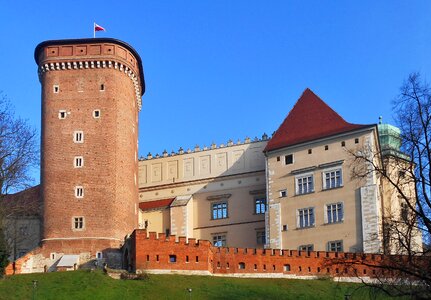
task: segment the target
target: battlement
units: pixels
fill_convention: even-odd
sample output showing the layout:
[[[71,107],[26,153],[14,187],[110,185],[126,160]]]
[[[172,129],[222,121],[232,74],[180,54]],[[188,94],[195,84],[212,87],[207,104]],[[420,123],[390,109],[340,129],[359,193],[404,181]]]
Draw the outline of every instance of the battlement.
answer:
[[[379,267],[382,262],[387,260],[388,256],[380,254],[371,254],[336,252],[318,251],[304,251],[284,249],[262,249],[227,247],[213,247],[210,242],[205,240],[188,239],[184,237],[168,236],[144,230],[135,230],[131,237],[135,248],[131,251],[134,256],[132,261],[134,262],[133,268],[137,273],[147,271],[151,272],[172,271],[206,271],[214,275],[246,276],[253,277],[317,277],[321,276],[344,277],[366,277],[371,278],[384,275],[388,277],[394,274],[384,274],[385,270]]]
[[[265,132],[261,138],[255,137],[253,140],[247,136],[242,142],[239,138],[236,143],[232,139],[228,140],[226,144],[220,144],[218,145],[213,142],[208,148],[205,144],[202,148],[197,144],[193,149],[188,148],[186,151],[181,146],[176,153],[173,149],[170,154],[166,149],[160,154],[152,155],[150,151],[145,158],[143,155],[139,159],[140,161],[151,160],[179,155],[194,153],[213,150],[218,149],[240,145],[253,143],[265,141],[269,141],[269,137]]]

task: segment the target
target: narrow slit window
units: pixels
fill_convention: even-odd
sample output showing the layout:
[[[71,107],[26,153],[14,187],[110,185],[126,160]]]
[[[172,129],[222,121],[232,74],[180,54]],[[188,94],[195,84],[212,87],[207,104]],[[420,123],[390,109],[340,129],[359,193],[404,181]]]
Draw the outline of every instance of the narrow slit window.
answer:
[[[104,84],[100,84],[100,91],[105,91],[105,85]]]
[[[75,197],[78,198],[83,198],[84,196],[84,188],[81,186],[76,186],[75,189]]]
[[[74,134],[74,142],[77,143],[83,143],[84,141],[84,135],[83,131],[75,131]]]
[[[93,117],[96,118],[100,118],[101,113],[99,109],[95,110],[93,112]]]
[[[66,110],[60,110],[58,115],[59,119],[65,119],[67,115],[67,114]]]
[[[77,168],[82,168],[84,164],[84,161],[82,156],[76,156],[74,159],[74,167]]]
[[[55,93],[59,93],[59,85],[53,85],[53,92]]]

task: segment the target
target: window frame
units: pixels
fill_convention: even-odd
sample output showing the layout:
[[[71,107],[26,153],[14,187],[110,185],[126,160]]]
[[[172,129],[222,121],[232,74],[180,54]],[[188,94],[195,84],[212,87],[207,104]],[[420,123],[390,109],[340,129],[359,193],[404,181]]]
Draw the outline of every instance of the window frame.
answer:
[[[333,241],[328,241],[327,246],[327,251],[330,252],[343,252],[343,240],[335,240]],[[335,247],[332,247],[333,246]],[[334,249],[336,250],[333,250]]]
[[[211,211],[210,209],[211,215],[211,220],[219,220],[226,219],[229,217],[228,208],[228,202],[226,201],[217,201],[219,202],[215,202],[211,203]],[[221,215],[219,218],[219,211],[221,211]],[[216,207],[214,206],[219,206],[220,205],[223,207]],[[225,205],[225,207],[222,206]],[[214,213],[217,212],[216,214]]]
[[[74,191],[75,198],[81,199],[84,198],[84,187],[82,186],[75,186]],[[79,192],[80,191],[82,192]]]
[[[77,130],[79,131],[74,131],[73,135],[73,139],[74,143],[84,143],[84,132],[81,130]],[[79,135],[80,133],[80,137]],[[78,138],[79,137],[81,138]]]
[[[311,172],[309,173],[305,173],[295,176],[295,187],[296,195],[303,195],[313,193],[315,190],[314,175],[315,174]],[[303,189],[304,183],[307,186],[307,188],[305,192]],[[311,177],[311,190],[310,187],[310,183],[307,179]],[[303,183],[302,181],[306,178],[307,182]],[[301,187],[301,192],[300,189],[300,185]],[[301,185],[300,183],[301,180]]]
[[[266,243],[266,231],[263,229],[259,229],[261,230],[256,230],[256,241],[257,245],[265,245]]]
[[[343,187],[343,173],[342,166],[336,166],[338,167],[328,168],[322,171],[322,188],[323,190],[327,190],[339,188]],[[334,173],[334,176],[331,176],[331,173]],[[339,172],[339,176],[335,173]],[[328,173],[329,174],[329,178],[327,179],[327,178]],[[329,181],[329,187],[327,181],[328,179]],[[332,180],[334,181],[334,185],[332,184]],[[338,176],[339,178],[337,181]]]
[[[283,190],[279,190],[279,196],[280,198],[284,198],[288,196],[288,190],[286,189],[281,189]]]
[[[267,209],[267,201],[266,196],[262,195],[263,196],[258,196],[254,197],[254,214],[259,215],[263,215],[266,213]],[[263,210],[262,212],[262,208],[263,206]],[[259,202],[261,203],[258,203]]]
[[[225,233],[213,233],[212,236],[212,242],[214,247],[226,247],[227,243],[227,233],[223,232]],[[220,242],[221,244],[218,243]]]
[[[340,202],[336,202],[327,204],[326,203],[324,208],[325,219],[325,224],[331,224],[342,223],[344,220],[344,204],[341,200]],[[335,209],[336,219],[334,222],[333,216],[334,218],[334,213],[333,206],[335,206]],[[338,208],[338,206],[341,206],[340,211]],[[329,210],[330,206],[331,208],[330,212]],[[341,210],[341,218],[340,216],[340,212]]]
[[[66,119],[67,115],[67,111],[65,110],[59,110],[58,114],[58,118],[61,120]]]
[[[292,154],[286,154],[288,155],[284,155],[284,165],[289,165],[294,163],[294,155]],[[288,163],[288,158],[291,157],[291,162],[289,162]],[[290,158],[289,160],[290,161]]]
[[[315,227],[315,221],[316,223],[315,216],[315,208],[313,207],[307,207],[305,208],[301,208],[296,210],[297,218],[297,228],[299,229],[303,229]],[[304,213],[307,212],[307,214]],[[309,213],[312,212],[311,214]],[[301,215],[302,212],[302,217]]]
[[[84,165],[84,160],[83,156],[75,156],[74,159],[74,168],[82,168]]]
[[[81,231],[85,229],[85,218],[82,216],[76,216],[72,217],[72,229],[76,231]],[[80,223],[80,227],[79,225]]]
[[[298,251],[302,251],[309,252],[314,251],[314,244],[306,244],[298,246]]]

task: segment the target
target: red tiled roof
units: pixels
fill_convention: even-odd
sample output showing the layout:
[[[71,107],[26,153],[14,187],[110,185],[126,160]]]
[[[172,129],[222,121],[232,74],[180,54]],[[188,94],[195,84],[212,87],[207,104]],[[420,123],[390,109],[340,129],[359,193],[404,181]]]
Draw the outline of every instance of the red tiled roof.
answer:
[[[144,211],[149,210],[155,209],[168,207],[172,203],[175,198],[170,198],[168,199],[164,199],[152,201],[144,202],[140,202],[139,204],[139,208]]]
[[[1,205],[5,208],[6,214],[7,216],[18,215],[41,215],[42,203],[41,191],[40,184],[36,186],[32,187],[14,194],[4,195],[3,199],[0,198],[2,201]]]
[[[370,126],[366,125],[352,124],[347,122],[314,93],[308,87],[303,93],[269,142],[264,150],[266,152],[317,139]]]

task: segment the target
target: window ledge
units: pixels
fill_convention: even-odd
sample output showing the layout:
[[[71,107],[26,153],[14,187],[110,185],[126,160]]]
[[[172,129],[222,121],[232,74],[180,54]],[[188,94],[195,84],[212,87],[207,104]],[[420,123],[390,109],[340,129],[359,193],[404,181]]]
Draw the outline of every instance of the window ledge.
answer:
[[[333,190],[340,189],[344,187],[342,184],[341,186],[330,188],[326,188],[321,190],[322,192],[327,191]]]
[[[333,222],[330,223],[328,222],[321,225],[327,226],[325,225],[331,225],[340,224],[344,223],[344,220],[341,221]]]
[[[312,191],[308,192],[299,194],[295,194],[295,198],[297,196],[299,196],[307,195],[315,193],[315,191]]]
[[[212,218],[210,219],[211,221],[224,220],[229,219],[229,217],[224,217],[226,218],[215,218],[217,219]]]
[[[298,227],[294,230],[304,230],[314,228],[317,226],[313,225],[312,226],[304,227]]]

